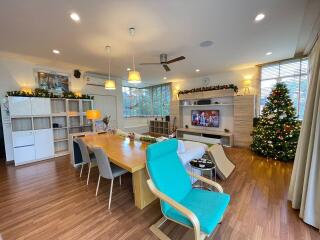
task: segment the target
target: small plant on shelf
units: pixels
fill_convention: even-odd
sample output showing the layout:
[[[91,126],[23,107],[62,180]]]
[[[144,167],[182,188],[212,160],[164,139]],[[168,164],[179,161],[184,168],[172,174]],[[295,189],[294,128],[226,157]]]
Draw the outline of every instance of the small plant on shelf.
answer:
[[[135,138],[135,133],[133,132],[129,132],[128,136],[130,141],[133,142]]]

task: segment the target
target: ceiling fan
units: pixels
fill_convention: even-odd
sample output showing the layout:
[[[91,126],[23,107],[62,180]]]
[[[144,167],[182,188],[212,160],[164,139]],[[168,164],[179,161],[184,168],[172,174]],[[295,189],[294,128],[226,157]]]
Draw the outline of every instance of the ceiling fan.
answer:
[[[166,72],[167,70],[167,72],[171,70],[168,65],[169,64],[179,61],[186,59],[184,56],[182,56],[169,60],[167,60],[167,54],[160,54],[160,62],[158,63],[140,63],[140,65],[162,65],[165,70]]]

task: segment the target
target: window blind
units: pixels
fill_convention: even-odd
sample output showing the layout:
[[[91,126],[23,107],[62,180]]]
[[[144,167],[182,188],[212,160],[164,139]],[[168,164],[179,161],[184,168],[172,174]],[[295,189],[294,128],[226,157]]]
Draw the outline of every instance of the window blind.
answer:
[[[260,104],[260,112],[261,112],[266,102],[267,98],[270,94],[272,89],[277,82],[284,82],[287,86],[289,90],[289,95],[293,102],[297,112],[297,116],[299,119],[303,119],[303,117],[307,95],[308,87],[308,58],[301,58],[299,59],[295,59],[282,61],[275,63],[265,64],[261,66],[261,81]]]

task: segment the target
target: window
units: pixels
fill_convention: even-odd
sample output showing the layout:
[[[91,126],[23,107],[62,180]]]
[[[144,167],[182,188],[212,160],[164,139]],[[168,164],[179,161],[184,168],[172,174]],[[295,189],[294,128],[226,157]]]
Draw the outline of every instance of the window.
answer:
[[[171,87],[171,84],[163,84],[155,86],[143,88],[124,87],[122,88],[123,96],[123,111],[124,117],[134,117],[157,116],[165,116],[170,114]]]
[[[261,85],[260,108],[260,112],[261,112],[266,102],[267,98],[270,94],[272,89],[277,82],[285,82],[289,90],[289,94],[293,102],[296,109],[298,118],[303,119],[304,112],[307,95],[308,87],[308,58],[300,58],[302,59],[297,59],[281,61],[280,62],[262,65],[261,70]]]

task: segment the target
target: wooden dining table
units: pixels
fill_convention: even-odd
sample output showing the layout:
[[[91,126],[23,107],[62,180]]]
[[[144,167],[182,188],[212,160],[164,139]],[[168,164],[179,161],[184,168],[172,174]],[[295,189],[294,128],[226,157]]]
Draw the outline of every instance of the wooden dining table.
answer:
[[[131,141],[127,138],[109,133],[104,134],[94,135],[85,136],[83,139],[90,148],[90,146],[101,147],[112,163],[132,173],[132,177],[133,187],[135,206],[141,210],[157,198],[151,193],[151,192],[147,185],[148,175],[146,169],[146,150],[148,143],[135,140],[136,141]]]

